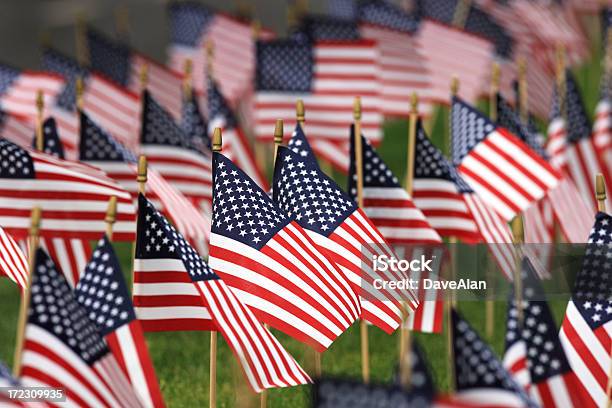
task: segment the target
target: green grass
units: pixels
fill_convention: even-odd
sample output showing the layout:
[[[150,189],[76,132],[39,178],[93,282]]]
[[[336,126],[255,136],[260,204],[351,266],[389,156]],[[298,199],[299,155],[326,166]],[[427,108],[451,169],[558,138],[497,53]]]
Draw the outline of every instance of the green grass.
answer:
[[[170,332],[166,333],[148,333],[146,337],[149,348],[167,404],[172,407],[207,406],[209,393],[209,344],[210,334],[206,332]],[[220,337],[218,355],[218,407],[244,406],[258,406],[258,397],[250,391],[228,347]],[[324,375],[360,378],[360,353],[359,330],[356,324],[340,337],[323,356],[322,367]],[[6,279],[0,279],[0,359],[8,364],[12,364],[19,299],[17,287]],[[390,336],[371,326],[369,334],[372,381],[384,383],[391,381],[398,354],[398,334]],[[399,120],[386,123],[384,128],[385,138],[379,150],[382,156],[401,181],[405,171],[407,123]],[[445,335],[416,334],[415,337],[425,351],[437,388],[444,391],[448,389],[446,344]],[[303,386],[287,389],[270,390],[267,405],[273,407],[302,407],[310,405],[311,393],[310,387]],[[600,63],[592,63],[576,70],[576,76],[582,89],[588,111],[592,113],[597,102]],[[275,331],[280,341],[305,368],[311,372],[314,352],[283,334]],[[459,302],[459,310],[484,337],[485,314],[483,302]],[[441,108],[426,127],[435,144],[442,147],[447,128],[448,109]],[[502,354],[506,302],[495,302],[496,329],[490,343],[498,354]],[[124,272],[130,271],[130,245],[120,243],[117,247]],[[557,321],[561,321],[566,303],[556,300],[552,305]],[[345,186],[345,177],[335,174],[340,186]],[[593,61],[600,61],[597,54]]]

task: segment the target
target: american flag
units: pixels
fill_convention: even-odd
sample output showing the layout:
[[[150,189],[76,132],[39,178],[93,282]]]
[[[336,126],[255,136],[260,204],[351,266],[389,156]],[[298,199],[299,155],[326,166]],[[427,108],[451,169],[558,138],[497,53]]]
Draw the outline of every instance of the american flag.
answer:
[[[103,170],[112,178],[122,185],[135,198],[139,188],[136,180],[138,171],[134,154],[118,142],[114,138],[98,125],[85,113],[80,112],[81,131],[79,156],[81,160]],[[145,186],[146,190],[156,202],[158,201],[165,214],[172,219],[178,230],[194,243],[203,254],[208,252],[205,245],[210,229],[210,219],[187,198],[155,170],[155,165],[147,169],[147,182]]]
[[[362,128],[371,140],[378,142],[382,137],[382,114],[380,108],[378,73],[378,61],[380,57],[375,42],[367,40],[347,41],[320,41],[313,43],[306,43],[296,40],[278,40],[257,43],[256,92],[254,98],[254,110],[255,134],[259,139],[271,140],[273,126],[276,119],[283,119],[287,131],[296,124],[295,111],[296,99],[303,99],[306,110],[306,119],[312,147],[318,154],[343,171],[347,170],[348,141],[346,137],[346,125],[352,121],[354,95],[362,96]],[[344,154],[330,154],[330,146]]]
[[[362,297],[362,318],[370,322],[388,333],[392,333],[398,327],[401,320],[401,312],[396,301],[404,300],[408,301],[408,306],[413,312],[418,306],[412,291],[408,291],[401,296],[388,290],[376,290],[372,284],[373,279],[391,280],[404,278],[401,274],[387,273],[373,270],[371,266],[372,257],[376,255],[396,256],[368,217],[340,187],[320,170],[312,157],[303,157],[287,148],[280,148],[276,163],[273,193],[274,199],[284,211],[292,215],[305,230],[319,248],[325,248],[326,255],[339,267]]]
[[[270,37],[271,33],[263,29],[261,33],[256,33],[252,25],[239,21],[227,15],[213,12],[203,5],[191,2],[182,3],[174,2],[168,6],[170,27],[171,43],[168,49],[169,66],[176,71],[183,72],[186,60],[191,60],[193,65],[193,79],[194,87],[198,93],[207,93],[207,76],[212,73],[207,72],[208,65],[212,62],[212,70],[222,93],[234,107],[246,93],[252,90],[252,83],[255,70],[255,44],[256,36]],[[214,57],[211,62],[207,61],[206,47],[208,42],[214,46]]]
[[[75,287],[86,264],[91,255],[91,248],[89,240],[85,239],[70,237],[44,237],[40,239],[40,246],[43,247],[50,256],[55,264],[59,265],[67,281],[71,287]],[[55,119],[51,117],[46,119],[43,123],[43,152],[47,154],[61,159],[65,159],[64,146],[58,134]],[[36,141],[36,137],[34,137],[31,144],[35,149]]]
[[[144,66],[147,70],[147,88],[156,99],[176,118],[180,117],[182,98],[182,89],[183,73],[175,71],[156,62],[143,54],[133,50],[125,44],[113,40],[91,28],[87,28],[87,41],[90,66],[92,70],[104,76],[115,83],[137,94],[141,93],[141,73]]]
[[[141,132],[141,153],[146,155],[149,163],[169,182],[177,189],[201,208],[210,208],[212,188],[211,158],[208,149],[202,149],[203,145],[196,142],[178,126],[170,115],[153,97],[149,92],[145,91],[143,95],[143,120]]]
[[[40,206],[44,215],[41,232],[43,237],[51,236],[76,237],[83,239],[94,239],[106,229],[104,219],[110,197],[114,195],[118,198],[117,221],[115,227],[117,240],[134,240],[134,208],[129,193],[98,170],[86,165],[66,161],[44,154],[24,149],[4,139],[0,139],[0,157],[6,158],[0,172],[0,177],[3,181],[3,186],[0,190],[0,225],[16,236],[24,236],[30,225],[30,209],[35,206]]]
[[[50,109],[57,120],[62,140],[66,148],[68,157],[72,159],[78,158],[79,140],[79,115],[77,111],[77,77],[83,81],[82,107],[90,117],[111,133],[117,140],[133,149],[138,145],[137,136],[140,124],[138,119],[141,111],[141,105],[139,95],[111,81],[104,76],[81,67],[76,60],[52,48],[45,48],[43,52],[42,65],[45,70],[61,75],[66,79],[66,85]]]
[[[518,138],[505,129],[495,125],[481,113],[457,97],[453,97],[451,116],[453,161],[462,176],[487,204],[497,211],[506,220],[511,220],[517,213],[526,209],[531,203],[540,199],[550,190],[559,184],[560,176],[555,169]]]
[[[307,232],[273,202],[264,191],[222,154],[214,153],[214,164],[215,194],[213,200],[213,223],[211,236],[209,261],[213,269],[234,289],[241,300],[251,307],[259,319],[320,351],[327,349],[335,339],[355,321],[360,313],[359,299],[347,282],[346,276],[331,263],[319,249]]]
[[[210,150],[211,146],[211,141],[208,132],[208,123],[202,114],[197,97],[193,91],[191,94],[184,97],[183,101],[180,124],[181,129],[194,140],[195,143],[200,143]]]
[[[515,252],[512,243],[512,236],[508,226],[480,197],[464,180],[454,167],[430,141],[419,123],[417,127],[417,133],[415,145],[415,171],[414,188],[415,204],[422,210],[427,218],[442,235],[457,237],[466,242],[474,243],[484,240],[487,244],[492,255],[502,271],[508,279],[512,279],[515,266]]]
[[[611,255],[610,248],[612,232],[612,217],[604,213],[598,213],[589,238],[581,269],[577,274],[572,293],[572,297],[569,302],[559,335],[569,362],[577,377],[589,394],[592,406],[605,406],[607,400],[606,389],[611,361],[612,305],[612,298],[609,259]]]
[[[26,257],[21,248],[13,238],[12,236],[0,228],[0,276],[6,276],[17,284],[20,288],[25,289],[27,285],[28,275],[28,263]]]
[[[23,71],[0,63],[0,107],[4,112],[13,114],[26,119],[31,123],[35,123],[38,114],[36,101],[38,92],[42,90],[44,106],[51,106],[51,102],[62,90],[64,86],[64,79],[57,75],[49,73],[30,71]]]
[[[544,292],[533,268],[528,260],[524,259],[522,264],[521,277],[523,284],[521,305],[523,316],[522,322],[517,321],[518,313],[516,301],[511,301],[509,312],[508,326],[513,326],[514,330],[507,331],[507,335],[513,335],[516,340],[523,343],[525,364],[528,370],[529,388],[529,394],[541,407],[585,407],[589,401],[583,399],[585,391],[570,367],[562,347],[552,313],[545,298]],[[510,295],[514,298],[514,289]],[[504,366],[508,362],[505,357]]]
[[[546,196],[533,203],[524,211],[525,223],[525,236],[526,242],[533,243],[547,244],[554,241],[554,213],[563,233],[569,242],[582,243],[587,235],[590,228],[588,220],[592,218],[593,212],[581,197],[573,182],[565,176],[559,183],[558,187],[548,192]],[[518,115],[510,106],[499,93],[497,97],[498,115],[497,123],[516,135],[543,159],[548,160],[549,156],[533,126],[528,123],[523,123]],[[541,246],[538,252],[547,252],[548,246]],[[542,258],[547,256],[543,253],[539,253]]]
[[[141,407],[142,403],[132,389],[119,364],[100,335],[94,323],[89,320],[87,311],[79,305],[72,290],[63,277],[62,273],[53,263],[43,249],[37,249],[31,286],[31,302],[25,332],[21,370],[21,378],[24,386],[42,386],[64,388],[66,395],[66,403],[71,406],[118,406]]]
[[[406,249],[411,250],[410,256],[413,258],[425,252],[435,252],[430,248],[412,244],[437,244],[442,242],[441,236],[431,226],[421,211],[416,207],[408,193],[400,185],[398,180],[369,143],[362,135],[362,144],[363,152],[362,159],[364,175],[363,179],[364,211],[390,245],[409,245]],[[424,300],[408,319],[409,329],[425,332],[441,332],[443,317],[443,302],[435,299],[442,294],[437,291],[432,295],[419,290],[419,298]],[[351,166],[349,172],[349,192],[352,199],[356,200],[357,195],[355,154],[354,149],[354,137],[351,133]],[[421,280],[427,276],[422,275],[417,278]],[[351,128],[352,134],[355,128]]]
[[[455,387],[456,391],[455,400],[473,404],[477,406],[488,406],[493,401],[504,406],[513,407],[538,407],[537,403],[530,399],[525,390],[513,379],[511,374],[507,371],[492,349],[481,339],[477,333],[457,312],[452,310],[452,326],[455,373],[456,382]]]
[[[207,84],[209,130],[210,134],[217,127],[221,128],[223,132],[224,151],[226,151],[229,158],[232,160],[241,168],[260,186],[267,190],[268,188],[268,183],[257,163],[249,140],[239,125],[237,118],[220,91],[216,77],[208,77]]]
[[[565,112],[561,112],[561,108],[560,99],[558,93],[558,89],[555,85],[553,93],[551,109],[549,115],[549,124],[547,130],[546,152],[550,158],[551,164],[557,168],[562,168],[565,166],[566,160],[565,150],[567,145],[566,136],[566,126],[564,116]]]
[[[592,127],[586,112],[578,86],[570,71],[566,69],[565,78],[567,121],[561,116],[563,130],[561,134],[565,138],[564,147],[560,152],[551,152],[554,154],[563,155],[561,159],[556,159],[557,163],[561,163],[560,168],[569,176],[576,186],[582,198],[594,212],[597,207],[594,186],[595,176],[599,173],[606,173],[604,164],[600,152],[597,148],[592,133]]]
[[[488,76],[491,68],[494,45],[485,39],[447,25],[431,20],[425,19],[422,23],[417,35],[416,40],[425,59],[427,68],[431,74],[431,82],[433,86],[432,96],[437,102],[448,103],[449,86],[454,75],[459,75],[461,79],[461,93],[468,101],[475,102],[482,93],[482,80]]]
[[[116,255],[108,238],[104,236],[98,243],[93,255],[89,260],[81,278],[75,289],[75,296],[77,301],[86,312],[89,319],[95,325],[130,382],[135,394],[138,395],[144,406],[151,407],[161,407],[165,406],[153,365],[149,355],[141,324],[136,317],[128,290]]]
[[[256,320],[254,312],[241,301],[235,290],[229,287],[205,262],[144,196],[139,195],[138,239],[136,245],[135,274],[135,301],[138,315],[142,320],[144,311],[154,304],[166,306],[159,310],[150,310],[149,318],[153,315],[158,319],[172,319],[175,331],[182,322],[182,329],[201,329],[206,326],[214,330],[219,330],[241,364],[251,387],[257,392],[267,388],[292,386],[309,383],[310,378],[270,332]],[[195,325],[190,327],[190,319]]]
[[[397,178],[375,150],[362,135],[362,153],[364,210],[366,214],[390,244],[439,243],[443,241],[438,233],[433,229],[424,215],[414,204],[411,197],[404,188],[402,188]],[[355,201],[357,194],[357,172],[355,160],[353,128],[351,126],[351,148],[350,152],[351,162],[349,173],[349,193]]]

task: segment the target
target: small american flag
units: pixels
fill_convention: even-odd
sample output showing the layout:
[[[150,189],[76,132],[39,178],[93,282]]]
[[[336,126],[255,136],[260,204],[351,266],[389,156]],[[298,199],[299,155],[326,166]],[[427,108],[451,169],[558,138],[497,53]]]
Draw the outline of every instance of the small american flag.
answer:
[[[612,217],[604,213],[598,213],[589,238],[581,269],[578,273],[559,335],[570,365],[592,400],[589,405],[604,406],[607,400],[606,389],[611,358],[610,352],[612,345],[610,333],[612,332],[612,297],[609,259],[611,255],[610,246],[612,234]]]
[[[6,139],[23,147],[28,147],[30,144],[32,136],[35,132],[35,126],[32,122],[28,122],[26,117],[18,116],[12,113],[8,113],[0,110],[0,132]]]
[[[214,166],[215,194],[213,200],[213,224],[210,243],[210,265],[235,291],[240,299],[251,308],[259,319],[303,342],[310,344],[319,351],[323,351],[358,318],[360,311],[359,299],[346,281],[346,277],[330,262],[313,241],[312,237],[295,221],[275,204],[270,197],[228,159],[219,153],[214,153]],[[340,199],[338,206],[348,205]]]
[[[42,65],[45,70],[58,74],[64,77],[66,81],[65,87],[57,97],[54,105],[50,108],[58,123],[60,134],[67,151],[68,157],[74,159],[78,157],[79,137],[79,115],[76,109],[77,77],[83,81],[83,92],[82,96],[83,108],[92,118],[111,133],[115,138],[132,149],[138,144],[137,135],[140,124],[138,119],[141,109],[140,99],[138,94],[116,84],[100,74],[81,67],[76,60],[52,48],[45,48],[43,52]]]
[[[477,333],[454,309],[452,315],[452,326],[455,372],[456,382],[455,386],[456,392],[455,399],[461,402],[472,403],[478,406],[482,406],[484,401],[503,401],[503,406],[534,408],[540,406],[529,398],[525,390],[515,381],[489,346],[481,339]]]
[[[254,107],[255,132],[257,137],[267,140],[271,139],[273,126],[276,119],[283,119],[288,132],[295,124],[295,99],[303,99],[307,111],[306,119],[312,146],[318,154],[330,159],[330,162],[343,171],[347,170],[348,160],[338,160],[348,156],[348,144],[346,138],[346,125],[352,121],[354,95],[362,96],[363,109],[362,126],[365,134],[375,142],[382,138],[378,74],[378,62],[379,56],[376,43],[368,40],[348,41],[320,41],[313,43],[306,43],[295,40],[280,40],[257,43],[257,54],[256,89]],[[329,156],[326,145],[338,145],[343,153],[339,158]]]
[[[0,274],[6,276],[17,284],[20,288],[25,289],[27,285],[28,275],[28,263],[26,257],[21,248],[13,238],[12,236],[0,228]]]
[[[263,175],[262,171],[257,164],[250,142],[241,128],[234,113],[223,96],[217,84],[217,80],[209,77],[207,81],[209,132],[211,132],[217,127],[221,128],[223,132],[224,151],[226,151],[229,158],[232,160],[250,176],[257,184],[268,190],[267,180]]]
[[[21,378],[25,386],[43,386],[64,388],[67,399],[66,403],[71,406],[114,406],[139,407],[144,406],[133,391],[128,380],[94,324],[89,320],[87,311],[79,305],[72,290],[44,250],[37,249],[31,286],[31,301],[25,333],[25,339],[22,357]]]
[[[251,387],[257,392],[267,388],[290,386],[309,383],[310,378],[270,332],[256,320],[254,312],[241,301],[234,290],[227,285],[202,259],[195,251],[155,208],[140,194],[139,201],[138,238],[136,246],[135,272],[135,302],[141,303],[146,297],[157,298],[159,302],[166,302],[165,307],[156,315],[162,317],[189,324],[186,319],[197,319],[194,310],[186,316],[187,304],[200,309],[199,316],[204,319],[191,329],[198,329],[208,324],[211,329],[220,331],[242,366]],[[137,303],[139,316],[149,306]]]
[[[207,76],[212,73],[207,72],[208,63],[206,53],[206,48],[208,41],[214,46],[214,57],[212,63],[212,70],[219,83],[219,89],[234,107],[243,95],[252,90],[253,73],[255,72],[255,33],[253,27],[224,14],[213,12],[203,5],[192,2],[181,3],[173,2],[168,6],[168,13],[170,25],[171,44],[168,49],[169,60],[168,65],[178,72],[182,72],[186,60],[190,59],[193,64],[193,81],[195,90],[200,93],[207,93]],[[263,29],[258,35],[266,37],[272,34]]]
[[[508,226],[480,197],[464,180],[454,167],[430,141],[420,125],[417,128],[417,136],[415,146],[415,175],[414,186],[415,202],[441,234],[446,234],[457,237],[465,241],[474,243],[483,240],[487,243],[491,253],[502,271],[508,279],[512,279],[515,263],[515,251],[512,245],[512,236]]]
[[[153,365],[149,355],[141,324],[136,318],[129,293],[117,258],[109,240],[105,235],[98,243],[91,257],[75,290],[75,297],[79,304],[86,310],[89,320],[95,324],[124,373],[129,380],[135,393],[146,407],[161,407],[165,406]]]
[[[182,110],[180,124],[181,129],[194,140],[195,143],[200,143],[210,150],[211,146],[211,141],[208,132],[208,124],[202,113],[199,105],[197,96],[193,92],[189,97],[185,97],[183,100]]]
[[[543,407],[585,407],[589,401],[583,399],[584,390],[570,367],[560,342],[556,326],[551,311],[545,298],[544,292],[533,268],[528,260],[524,258],[522,266],[521,277],[523,284],[522,296],[523,302],[521,306],[524,320],[520,323],[514,318],[507,323],[515,322],[517,339],[524,343],[525,363],[529,373],[529,392],[534,401]],[[511,300],[511,307],[509,312],[518,315],[516,302]],[[510,295],[514,298],[514,289]]]
[[[105,171],[108,175],[119,183],[136,198],[138,192],[136,159],[133,153],[118,142],[91,119],[85,113],[81,112],[80,159]],[[179,231],[195,244],[202,253],[207,253],[205,242],[209,234],[210,228],[210,219],[187,198],[155,170],[155,166],[148,167],[146,189],[153,199],[158,201],[165,214],[172,219]]]
[[[125,44],[112,40],[101,33],[89,27],[87,33],[88,54],[90,61],[91,69],[117,84],[128,89],[132,92],[139,94],[141,90],[141,84],[140,77],[143,67],[147,66],[148,89],[175,118],[180,118],[182,99],[182,86],[183,76],[181,71],[175,71],[156,62],[143,54],[133,50]]]
[[[451,113],[453,152],[453,161],[461,175],[482,198],[506,220],[510,220],[519,212],[523,211],[532,203],[540,199],[550,190],[558,185],[561,176],[556,170],[516,136],[505,129],[495,125],[481,113],[457,97],[453,97]]]
[[[274,199],[284,211],[291,214],[318,246],[325,249],[326,256],[336,264],[362,296],[362,317],[388,333],[392,333],[400,324],[401,316],[397,301],[408,300],[410,309],[415,310],[417,306],[416,297],[410,290],[402,297],[387,290],[376,290],[372,284],[373,279],[394,280],[404,278],[398,274],[375,271],[370,267],[373,255],[384,255],[397,257],[368,217],[336,183],[322,172],[313,159],[312,153],[304,157],[287,148],[280,148],[276,163],[273,193]]]
[[[152,95],[145,91],[143,95],[143,120],[141,132],[141,153],[145,154],[149,163],[169,182],[177,189],[201,208],[210,208],[212,189],[211,159],[210,153],[202,144],[195,141],[178,126],[166,110],[154,99]]]
[[[45,154],[24,149],[4,139],[0,139],[0,157],[5,158],[5,165],[0,170],[0,177],[3,181],[3,186],[0,192],[0,223],[9,231],[17,236],[26,235],[30,221],[30,209],[35,206],[40,206],[45,215],[42,224],[42,236],[77,237],[83,239],[94,239],[105,230],[104,218],[110,197],[114,195],[118,200],[117,222],[115,226],[117,240],[134,240],[134,208],[129,193],[100,171],[85,165],[62,160]]]
[[[64,86],[64,79],[57,75],[49,73],[30,71],[22,71],[0,63],[0,107],[4,112],[13,114],[26,119],[31,123],[35,123],[38,114],[36,104],[38,90],[43,92],[44,106],[51,106],[53,100],[62,90]]]
[[[431,226],[426,218],[413,202],[411,197],[399,183],[397,178],[366,139],[362,135],[362,147],[364,210],[366,214],[390,244],[437,243],[443,242],[441,238]],[[357,188],[356,184],[357,172],[355,160],[353,126],[351,132],[351,164],[349,172],[349,192],[354,201],[357,195]]]

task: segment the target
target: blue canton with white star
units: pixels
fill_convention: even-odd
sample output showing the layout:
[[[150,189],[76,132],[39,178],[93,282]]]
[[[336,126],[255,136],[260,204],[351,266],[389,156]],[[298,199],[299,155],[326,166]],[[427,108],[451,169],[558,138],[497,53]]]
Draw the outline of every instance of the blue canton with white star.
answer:
[[[427,361],[423,352],[417,341],[413,340],[410,352],[411,373],[409,387],[409,394],[411,397],[411,407],[430,407],[436,392],[433,380],[431,376]],[[394,384],[398,386],[402,386],[399,367],[394,377]]]
[[[352,20],[356,19],[358,13],[358,9],[357,2],[353,0],[327,0],[327,11],[330,16],[340,19],[345,20]]]
[[[577,275],[572,294],[572,300],[593,331],[612,320],[612,216],[599,212],[595,218],[595,223],[589,237],[581,269]]]
[[[103,34],[88,27],[87,32],[87,43],[89,54],[90,68],[96,71],[122,86],[128,87],[131,75],[131,66],[132,52],[127,45],[112,40]]]
[[[18,78],[20,74],[19,70],[10,66],[4,64],[0,64],[0,95],[4,94],[12,85],[14,81]]]
[[[402,188],[397,178],[384,162],[366,138],[361,135],[363,174],[363,187],[392,188]],[[357,196],[357,170],[355,160],[354,131],[354,127],[351,125],[350,152],[350,159],[348,183],[348,193],[355,201]]]
[[[93,365],[98,360],[108,354],[109,350],[100,335],[95,325],[88,317],[87,312],[77,301],[72,289],[68,284],[60,270],[56,267],[51,259],[44,250],[39,248],[36,252],[35,259],[35,269],[32,280],[31,289],[31,300],[28,318],[28,324],[37,325],[55,336],[89,365]]]
[[[11,142],[3,138],[0,138],[0,178],[17,179],[31,179],[35,178],[34,162],[27,150],[26,150]]]
[[[194,142],[181,128],[174,120],[172,116],[154,99],[148,91],[143,92],[143,105],[141,133],[141,144],[162,145],[185,148],[201,154],[206,154],[199,145]]]
[[[171,2],[168,7],[168,14],[170,26],[170,37],[172,43],[193,47],[197,47],[208,26],[214,18],[214,13],[203,5],[192,1],[186,2]]]
[[[453,344],[455,359],[456,387],[457,392],[478,388],[493,388],[502,389],[513,393],[522,400],[526,407],[538,407],[528,396],[520,385],[516,383],[511,374],[503,367],[502,363],[488,345],[483,341],[472,327],[453,310],[452,314]]]
[[[316,158],[303,130],[301,125],[297,124],[288,143],[287,147],[295,153],[299,155],[303,158],[312,160],[317,164]]]
[[[43,152],[50,155],[63,159],[65,158],[64,149],[63,145],[60,139],[58,134],[57,127],[55,119],[51,117],[46,119],[43,123]],[[36,140],[36,136],[33,137],[32,147],[37,149]]]
[[[237,125],[237,120],[227,102],[221,92],[215,80],[209,77],[207,80],[208,113],[208,117],[211,121],[222,119],[225,129],[235,128]]]
[[[422,179],[431,178],[446,180],[454,183],[460,193],[474,193],[471,188],[462,178],[458,173],[456,169],[446,158],[439,149],[432,144],[423,128],[420,119],[417,125],[416,139],[415,142],[414,175],[415,179],[424,178]]]
[[[214,152],[213,157],[213,209],[212,232],[240,242],[258,250],[264,246],[279,231],[291,222],[292,218],[285,214],[259,186],[230,160],[222,154]]]
[[[567,142],[574,143],[591,136],[592,126],[586,111],[579,88],[570,70],[566,70],[566,95],[567,117],[566,125],[567,133]]]
[[[137,160],[134,154],[117,141],[107,132],[100,127],[83,112],[80,112],[80,133],[79,156],[79,160],[86,161],[97,161],[124,162],[135,163]]]
[[[331,235],[339,225],[357,209],[356,204],[335,182],[323,173],[313,161],[302,157],[285,147],[279,147],[273,185],[274,201],[286,212],[296,219],[300,226],[325,236]]]
[[[78,61],[52,48],[44,48],[42,58],[42,66],[44,70],[56,73],[64,77],[66,81],[65,87],[56,98],[56,104],[65,110],[74,111],[76,107],[76,81],[79,76],[85,83],[89,75],[89,71],[79,65]]]
[[[401,7],[384,0],[364,0],[359,3],[358,10],[360,22],[368,23],[390,29],[408,33],[412,33],[416,31],[419,25],[419,21],[416,15],[407,13]]]
[[[152,203],[139,193],[139,199],[137,229],[136,257],[140,259],[174,259],[181,260],[192,281],[215,280],[219,278],[216,274],[176,229],[169,223],[165,217],[156,210]]]
[[[351,21],[325,16],[318,15],[316,16],[305,16],[300,23],[299,30],[306,39],[311,42],[322,41],[352,41],[361,39],[358,26],[355,21]]]
[[[256,90],[265,91],[310,92],[314,77],[314,63],[313,46],[292,40],[272,40],[274,41],[258,42],[256,48]]]
[[[80,305],[86,309],[90,320],[95,323],[101,334],[105,336],[136,319],[131,299],[116,255],[108,238],[104,236],[99,242],[83,272],[75,289],[75,295]]]
[[[210,149],[211,145],[211,141],[208,134],[208,124],[202,115],[199,106],[196,95],[192,92],[191,98],[184,98],[182,106],[180,126],[184,133],[190,136],[193,142],[197,144],[201,144],[203,148]]]
[[[482,141],[495,129],[495,125],[484,115],[473,107],[457,97],[453,97],[451,106],[452,148],[452,153],[453,165],[459,166],[462,160],[478,143]]]

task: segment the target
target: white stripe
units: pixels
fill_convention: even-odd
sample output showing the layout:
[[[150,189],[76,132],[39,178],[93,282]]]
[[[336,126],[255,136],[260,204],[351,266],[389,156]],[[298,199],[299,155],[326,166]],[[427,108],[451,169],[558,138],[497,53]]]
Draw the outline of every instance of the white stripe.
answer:
[[[125,324],[116,330],[115,331],[121,351],[124,363],[128,372],[129,378],[133,388],[144,403],[144,406],[149,407],[153,407],[154,406],[148,386],[145,375],[143,371],[136,346],[130,330],[129,324]]]

